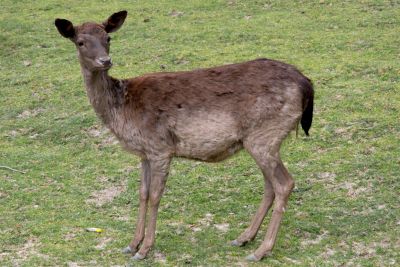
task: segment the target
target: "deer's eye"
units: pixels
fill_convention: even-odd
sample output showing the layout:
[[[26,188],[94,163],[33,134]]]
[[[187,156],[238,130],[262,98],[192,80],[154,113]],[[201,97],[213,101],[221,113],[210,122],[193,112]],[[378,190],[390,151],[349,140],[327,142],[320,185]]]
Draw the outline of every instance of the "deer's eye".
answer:
[[[80,47],[84,46],[84,42],[80,41],[79,43],[78,41],[78,44]]]
[[[110,43],[111,39],[111,37],[108,37],[107,39],[107,43]]]

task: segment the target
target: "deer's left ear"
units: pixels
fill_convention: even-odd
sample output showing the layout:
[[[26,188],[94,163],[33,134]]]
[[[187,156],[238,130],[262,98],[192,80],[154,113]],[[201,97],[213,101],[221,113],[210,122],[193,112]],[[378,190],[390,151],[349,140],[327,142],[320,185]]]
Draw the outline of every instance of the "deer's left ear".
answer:
[[[106,32],[109,33],[117,31],[122,25],[124,22],[127,16],[127,11],[123,10],[125,11],[122,11],[115,13],[108,18],[103,24],[104,27]]]

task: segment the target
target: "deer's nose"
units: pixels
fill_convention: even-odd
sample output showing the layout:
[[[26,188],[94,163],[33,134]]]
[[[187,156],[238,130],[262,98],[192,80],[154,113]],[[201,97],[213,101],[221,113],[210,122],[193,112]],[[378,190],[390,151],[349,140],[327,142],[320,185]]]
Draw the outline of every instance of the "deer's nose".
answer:
[[[111,66],[112,64],[111,58],[108,56],[104,57],[101,57],[96,60],[102,65],[105,66]]]

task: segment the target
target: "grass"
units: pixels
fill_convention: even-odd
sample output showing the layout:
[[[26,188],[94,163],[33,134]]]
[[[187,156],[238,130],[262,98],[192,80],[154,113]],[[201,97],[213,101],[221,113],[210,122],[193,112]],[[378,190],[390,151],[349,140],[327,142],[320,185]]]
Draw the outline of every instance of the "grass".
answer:
[[[216,165],[175,159],[160,210],[155,247],[147,259],[139,263],[131,263],[128,256],[119,253],[120,249],[127,245],[133,233],[138,203],[138,159],[122,150],[100,124],[86,98],[75,50],[70,42],[59,35],[52,23],[56,17],[67,18],[76,23],[105,20],[111,13],[124,9],[130,12],[125,25],[113,35],[112,54],[115,65],[111,72],[115,77],[126,78],[149,72],[186,70],[264,57],[277,59],[296,65],[315,82],[316,93],[314,123],[310,138],[289,136],[282,148],[282,156],[296,182],[273,255],[253,266],[387,266],[400,264],[400,181],[400,128],[399,119],[400,97],[400,49],[400,4],[396,1],[196,1],[192,0],[180,1],[15,1],[3,0],[0,18],[0,164],[26,172],[21,173],[0,167],[0,266],[163,266],[201,265],[206,266],[245,266],[244,257],[259,245],[265,232],[266,222],[255,241],[242,248],[231,247],[227,244],[245,229],[261,198],[263,185],[260,171],[247,154],[241,153],[229,160]],[[88,227],[100,227],[105,231],[99,234],[84,231]]]

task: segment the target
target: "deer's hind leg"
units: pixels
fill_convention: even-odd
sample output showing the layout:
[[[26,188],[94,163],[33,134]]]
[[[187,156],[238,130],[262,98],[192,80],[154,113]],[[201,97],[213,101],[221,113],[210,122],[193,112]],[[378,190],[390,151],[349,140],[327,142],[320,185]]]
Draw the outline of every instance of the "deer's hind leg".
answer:
[[[277,164],[273,166],[271,171],[273,174],[271,181],[274,190],[275,196],[275,203],[274,208],[271,219],[268,226],[267,232],[264,239],[262,243],[255,252],[247,257],[248,260],[253,261],[257,261],[261,259],[265,256],[271,253],[275,243],[283,215],[285,211],[289,196],[293,189],[294,185],[294,181],[293,179],[284,166],[280,159],[274,162]]]
[[[247,242],[251,241],[255,238],[260,227],[274,200],[275,196],[272,185],[268,176],[266,172],[262,171],[264,178],[264,193],[262,201],[248,228],[236,239],[230,243],[234,246],[244,246]]]
[[[266,180],[266,185],[271,186],[268,191],[269,199],[264,195],[263,201],[249,229],[258,229],[262,222],[263,218],[274,200],[275,203],[274,208],[264,240],[257,250],[252,254],[247,257],[248,260],[255,261],[261,260],[265,256],[271,253],[274,246],[279,228],[287,203],[290,194],[294,186],[294,181],[284,166],[280,158],[279,151],[281,143],[286,136],[288,132],[271,131],[264,131],[264,134],[269,132],[271,135],[265,135],[261,132],[248,139],[245,147],[255,160],[262,171]],[[248,231],[252,234],[254,233],[253,239],[258,231]],[[274,199],[271,198],[273,194]]]

